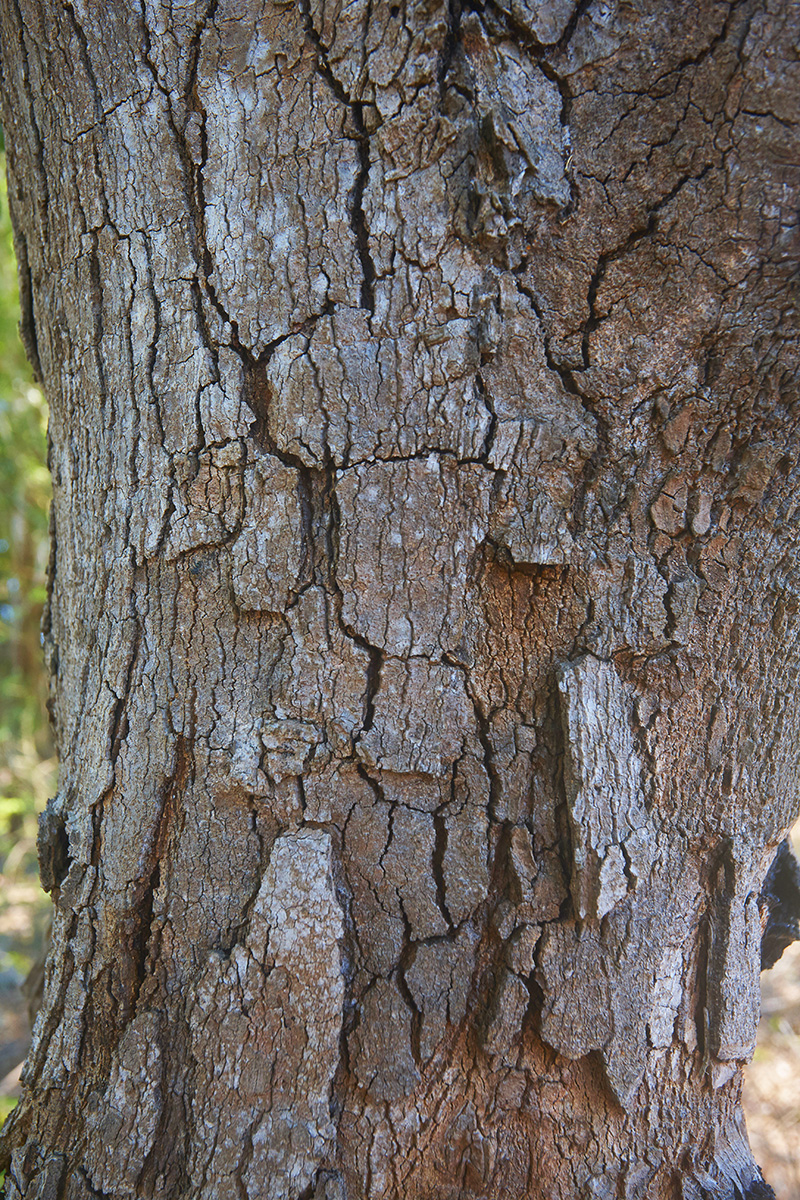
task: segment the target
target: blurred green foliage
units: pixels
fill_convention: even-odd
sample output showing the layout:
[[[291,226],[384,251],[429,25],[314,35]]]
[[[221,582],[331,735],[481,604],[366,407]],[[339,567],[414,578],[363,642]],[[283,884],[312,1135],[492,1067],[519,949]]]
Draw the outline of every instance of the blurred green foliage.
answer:
[[[47,440],[47,408],[41,391],[35,386],[18,334],[19,309],[16,266],[6,187],[5,153],[0,139],[0,978],[7,982],[23,979],[43,946],[50,904],[38,885],[36,850],[37,815],[56,786],[56,763],[45,709],[46,689],[40,646],[40,622],[46,594],[50,485],[46,462]],[[0,1126],[16,1103],[14,1094],[0,1094]],[[4,1021],[0,1019],[0,1037],[4,1036]]]
[[[0,972],[12,969],[24,974],[40,938],[36,913],[42,906],[38,890],[35,846],[37,815],[55,786],[55,760],[45,708],[46,690],[40,644],[40,621],[46,593],[50,483],[46,463],[47,403],[34,383],[18,334],[19,309],[16,266],[6,190],[5,154],[0,151]],[[26,927],[25,904],[34,907]]]

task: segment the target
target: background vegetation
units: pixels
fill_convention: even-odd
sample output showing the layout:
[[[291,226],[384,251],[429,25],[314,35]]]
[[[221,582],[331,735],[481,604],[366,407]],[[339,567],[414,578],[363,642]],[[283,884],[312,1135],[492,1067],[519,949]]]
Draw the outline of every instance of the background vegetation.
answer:
[[[40,653],[40,619],[45,598],[48,534],[49,475],[46,466],[46,405],[41,391],[35,386],[16,330],[19,315],[16,268],[6,189],[5,156],[0,149],[0,1037],[8,1036],[13,1017],[2,1000],[18,996],[17,988],[42,946],[50,900],[39,889],[36,850],[37,814],[56,787],[56,766],[45,708],[46,688]],[[0,1123],[16,1102],[12,1095],[0,1095]]]

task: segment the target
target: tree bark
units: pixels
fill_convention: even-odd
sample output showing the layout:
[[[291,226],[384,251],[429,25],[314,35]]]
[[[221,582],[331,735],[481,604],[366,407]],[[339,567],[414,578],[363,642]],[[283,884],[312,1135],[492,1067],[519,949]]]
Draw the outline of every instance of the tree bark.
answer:
[[[54,539],[45,645],[63,775],[40,830],[42,876],[54,899],[54,940],[21,1103],[4,1134],[8,1199],[396,1200],[757,1197],[770,1194],[750,1156],[740,1105],[741,1076],[757,1031],[762,880],[798,808],[798,441],[796,292],[800,15],[790,0],[475,1],[407,0],[213,0],[187,4],[5,0],[1,13],[3,115],[22,282],[23,336],[50,400]]]

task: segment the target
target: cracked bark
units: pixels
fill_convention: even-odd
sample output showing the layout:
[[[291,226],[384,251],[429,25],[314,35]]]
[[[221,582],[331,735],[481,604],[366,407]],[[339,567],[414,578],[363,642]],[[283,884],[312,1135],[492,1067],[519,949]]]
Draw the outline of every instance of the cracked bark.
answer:
[[[551,0],[254,3],[103,5],[13,0],[0,8],[3,109],[28,350],[50,398],[54,541],[45,646],[63,777],[40,828],[41,877],[54,896],[54,941],[21,1104],[2,1135],[7,1200],[249,1197],[300,1200],[749,1198],[770,1194],[750,1156],[740,1110],[741,1075],[755,1039],[758,970],[797,933],[797,878],[782,840],[798,812],[798,346],[791,280],[797,257],[797,11],[781,0],[623,5]]]

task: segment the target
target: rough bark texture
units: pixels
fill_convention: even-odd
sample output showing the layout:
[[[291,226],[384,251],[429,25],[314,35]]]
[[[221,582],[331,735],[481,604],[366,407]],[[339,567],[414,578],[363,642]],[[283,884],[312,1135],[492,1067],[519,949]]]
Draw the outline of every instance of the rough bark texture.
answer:
[[[4,109],[27,343],[52,405],[53,590],[45,635],[63,774],[42,825],[42,872],[55,900],[54,942],[21,1105],[5,1134],[8,1199],[396,1200],[755,1197],[769,1194],[750,1158],[738,1097],[757,1024],[763,880],[798,806],[798,350],[792,281],[797,261],[800,15],[791,0],[549,0],[454,0],[212,0],[206,4],[4,0],[1,12]]]

